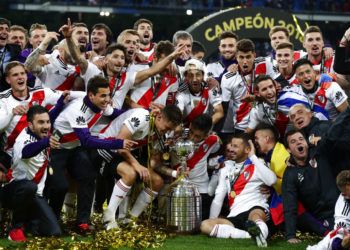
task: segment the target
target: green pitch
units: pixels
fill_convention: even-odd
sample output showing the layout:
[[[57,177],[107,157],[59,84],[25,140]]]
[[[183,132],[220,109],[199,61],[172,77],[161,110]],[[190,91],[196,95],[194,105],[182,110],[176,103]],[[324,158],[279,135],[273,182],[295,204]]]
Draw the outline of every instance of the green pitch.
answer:
[[[213,250],[213,249],[217,250],[228,249],[233,250],[262,249],[255,246],[255,243],[251,240],[222,239],[210,238],[206,236],[202,235],[196,235],[194,236],[179,236],[172,238],[167,238],[162,248],[157,248],[160,249],[182,250],[186,249],[197,250]],[[303,241],[304,242],[299,244],[293,245],[289,244],[283,239],[276,239],[268,241],[268,249],[283,249],[285,250],[289,249],[293,250],[302,249],[304,250],[309,244],[315,244],[315,241],[311,242]],[[0,239],[0,249],[24,249],[24,245],[17,243],[13,243],[5,239]],[[78,238],[78,240],[92,240],[89,238]],[[68,237],[64,240],[71,240]],[[119,248],[122,249],[129,249],[127,248]]]

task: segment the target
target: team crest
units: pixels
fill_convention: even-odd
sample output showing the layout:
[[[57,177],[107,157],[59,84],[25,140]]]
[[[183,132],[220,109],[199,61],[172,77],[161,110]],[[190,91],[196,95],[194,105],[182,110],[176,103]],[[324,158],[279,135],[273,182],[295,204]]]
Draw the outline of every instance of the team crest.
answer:
[[[320,103],[324,103],[325,100],[324,96],[318,96],[318,99]]]
[[[317,163],[316,159],[311,159],[309,162],[310,166],[314,168],[317,168]]]
[[[208,149],[210,147],[206,144],[204,144],[203,147],[204,152],[206,152]]]
[[[249,178],[250,173],[247,171],[246,170],[243,174],[244,177],[247,181]]]

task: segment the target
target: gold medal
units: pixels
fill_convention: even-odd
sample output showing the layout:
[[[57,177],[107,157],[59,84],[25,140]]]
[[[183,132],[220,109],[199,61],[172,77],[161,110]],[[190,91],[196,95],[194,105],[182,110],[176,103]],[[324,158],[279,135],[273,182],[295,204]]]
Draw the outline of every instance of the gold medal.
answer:
[[[162,156],[163,160],[165,160],[166,161],[170,159],[170,154],[167,152],[165,152],[165,154],[164,152]]]
[[[52,175],[53,175],[53,170],[51,166],[49,168],[49,174]]]
[[[236,194],[235,191],[231,191],[230,194],[231,197],[234,198],[235,198]]]

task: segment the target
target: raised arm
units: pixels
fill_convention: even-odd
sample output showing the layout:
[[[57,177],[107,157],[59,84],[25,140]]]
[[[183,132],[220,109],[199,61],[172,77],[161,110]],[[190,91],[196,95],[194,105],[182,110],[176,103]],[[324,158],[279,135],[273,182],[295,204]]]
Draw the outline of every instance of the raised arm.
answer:
[[[75,62],[77,63],[80,68],[81,73],[83,76],[86,72],[88,67],[88,61],[85,57],[80,55],[79,49],[76,43],[72,37],[73,30],[70,19],[68,17],[67,24],[63,25],[59,30],[64,36],[66,40],[68,49],[70,54]]]
[[[42,67],[39,63],[39,56],[46,53],[46,50],[52,40],[58,41],[58,38],[59,34],[55,32],[48,32],[45,37],[44,39],[38,47],[33,51],[30,54],[27,58],[25,62],[25,65],[26,69],[34,74],[38,74],[42,71]]]
[[[184,53],[185,45],[182,46],[178,48],[168,56],[162,60],[155,64],[151,67],[149,69],[137,72],[134,83],[135,85],[141,83],[145,80],[163,71],[168,65],[172,63],[172,61],[179,57],[180,55]]]

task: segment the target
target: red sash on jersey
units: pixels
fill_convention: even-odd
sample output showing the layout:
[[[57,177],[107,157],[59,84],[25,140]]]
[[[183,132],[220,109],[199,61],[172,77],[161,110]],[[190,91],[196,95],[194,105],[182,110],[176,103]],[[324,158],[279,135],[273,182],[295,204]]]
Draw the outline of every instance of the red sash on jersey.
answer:
[[[63,83],[61,83],[57,88],[56,86],[56,90],[60,90],[62,91],[67,90],[71,90],[73,88],[74,84],[74,82],[77,76],[80,75],[80,68],[81,67],[77,66],[75,67],[75,71],[65,79]]]
[[[5,150],[9,148],[12,148],[17,137],[21,132],[23,129],[27,127],[27,115],[25,114],[23,114],[7,139],[7,144]],[[33,106],[34,101],[39,103],[34,103],[41,105],[43,101],[45,98],[45,94],[44,90],[40,89],[40,90],[33,92],[32,98],[31,99],[28,105],[29,109],[32,105]]]
[[[109,86],[111,94],[113,94],[113,95],[124,85],[126,77],[126,72],[125,72],[123,73],[122,73],[120,81],[120,85],[119,86],[115,86],[115,85],[117,81],[116,82],[116,77],[114,76],[110,81]]]
[[[175,77],[169,76],[165,76],[162,80],[160,84],[161,85],[156,87],[159,88],[158,91],[155,96],[154,90],[151,88],[149,88],[143,96],[138,100],[137,104],[138,104],[148,109],[152,101],[156,99],[160,96],[173,84],[177,81],[177,78]]]
[[[198,104],[192,110],[187,116],[185,119],[186,126],[190,126],[189,125],[195,118],[204,113],[205,110],[208,104],[209,98],[209,89],[206,87],[202,89],[201,98]]]
[[[333,83],[329,82],[326,82],[322,83],[320,88],[317,92],[315,96],[314,103],[315,104],[320,107],[325,108],[327,102],[326,91],[331,85]]]
[[[236,112],[236,123],[240,123],[244,118],[245,117],[248,115],[252,107],[250,103],[248,102],[242,102],[237,111]]]
[[[37,185],[41,180],[41,179],[43,176],[49,163],[48,157],[50,153],[50,148],[48,148],[47,152],[47,156],[44,163],[43,164],[38,170],[34,177],[33,176],[33,180]]]
[[[63,135],[60,141],[61,143],[65,143],[75,141],[79,139],[75,133],[76,132],[73,132]],[[100,112],[95,114],[92,118],[88,123],[88,128],[90,128],[95,124],[96,124],[98,120],[99,120],[102,115],[103,111]]]
[[[248,159],[244,162],[243,171],[239,176],[238,178],[233,184],[231,191],[233,190],[235,192],[235,196],[233,197],[229,194],[232,192],[229,192],[228,199],[229,204],[230,208],[233,204],[236,197],[243,191],[246,185],[250,180],[253,175],[255,170],[255,165],[249,160],[251,159]]]
[[[206,154],[211,147],[218,141],[218,137],[215,135],[211,135],[207,137],[197,150],[196,150],[191,158],[187,160],[187,166],[191,171],[195,166]]]

